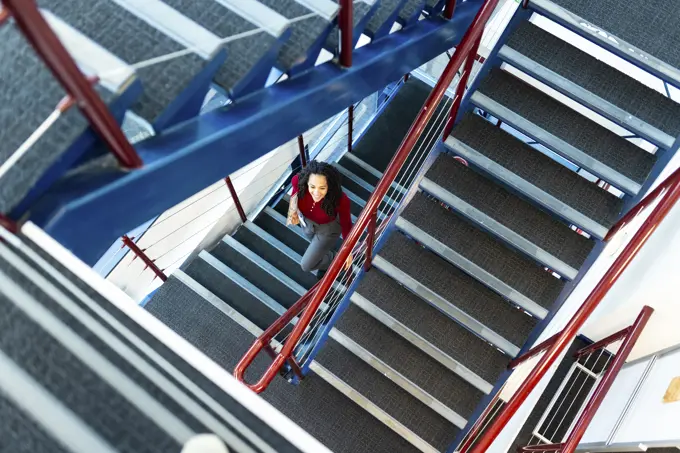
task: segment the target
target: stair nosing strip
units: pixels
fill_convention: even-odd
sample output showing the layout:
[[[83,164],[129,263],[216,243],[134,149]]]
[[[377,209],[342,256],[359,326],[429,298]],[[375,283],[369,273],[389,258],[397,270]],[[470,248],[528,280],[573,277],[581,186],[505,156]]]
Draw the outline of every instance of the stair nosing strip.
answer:
[[[421,451],[425,453],[439,453],[436,449],[380,408],[366,397],[336,376],[314,360],[310,365],[310,369],[318,376],[342,394]],[[256,338],[260,337],[264,331],[258,327],[239,312],[182,271],[178,270],[172,274],[197,294],[251,334]],[[274,340],[277,345],[281,345]]]
[[[434,360],[485,394],[489,394],[493,390],[493,385],[452,357],[431,343],[363,296],[356,290],[350,298],[353,303],[369,315],[404,339]]]
[[[569,80],[557,73],[545,67],[510,47],[506,44],[500,50],[498,54],[504,61],[533,76],[560,92],[577,101],[581,104],[627,129],[638,134],[647,140],[659,146],[671,148],[674,142],[675,138],[652,125]],[[548,84],[542,81],[551,81]]]
[[[267,261],[249,249],[247,247],[231,236],[227,235],[221,241],[235,249],[239,253],[259,267],[261,269],[275,278],[295,292],[299,294],[303,294],[307,291],[300,285]]]
[[[363,209],[368,202],[362,199],[352,192],[344,188],[343,187],[343,192],[347,195],[350,200],[358,205]],[[393,199],[386,197],[382,200],[389,205],[387,206],[394,206],[399,205]],[[387,217],[386,213],[380,210],[378,212],[378,219],[383,220]],[[352,214],[352,222],[355,223],[358,217]]]
[[[451,409],[383,361],[352,339],[334,327],[330,333],[330,337],[346,349],[373,368],[403,390],[458,428],[463,429],[467,423],[466,419]]]
[[[272,36],[278,38],[286,31],[291,22],[285,17],[271,9],[265,5],[255,0],[214,0],[241,17]]]
[[[622,39],[606,31],[549,0],[531,0],[530,7],[543,15],[550,17],[555,17],[571,25],[575,29],[580,31],[576,34],[589,37],[594,42],[607,48],[608,47],[617,49],[621,54],[625,55],[624,59],[638,63],[651,68],[664,75],[669,80],[680,87],[680,69],[675,68],[668,64]]]
[[[424,245],[433,252],[495,292],[515,305],[528,312],[539,319],[543,319],[548,315],[548,310],[518,291],[489,272],[468,259],[429,234],[402,217],[399,217],[396,222],[397,228],[409,235]]]
[[[402,270],[379,255],[373,259],[373,265],[433,306],[472,332],[483,340],[488,342],[502,351],[507,355],[515,358],[521,349],[470,315],[418,281]]]
[[[279,316],[283,315],[285,313],[286,309],[276,301],[232,269],[209,253],[204,250],[199,253],[199,258],[211,266],[238,285],[244,290],[260,301]]]
[[[249,231],[258,236],[266,242],[295,262],[299,263],[301,261],[302,257],[285,244],[277,239],[257,225],[248,220],[244,225]]]
[[[524,179],[452,136],[446,138],[446,145],[454,151],[492,174],[497,178],[525,195],[551,211],[562,216],[599,239],[603,239],[608,232],[607,228],[551,195]]]
[[[271,207],[267,206],[264,211],[265,214],[268,215],[278,222],[285,228],[292,230],[296,234],[302,239],[310,243],[309,239],[304,234],[301,226],[297,225],[286,225],[286,218],[281,214]],[[301,256],[299,254],[300,258],[298,262],[301,260]]]
[[[337,16],[340,7],[338,3],[336,3],[331,0],[294,0],[299,4],[303,6],[317,14],[317,15],[330,22]]]
[[[439,199],[477,225],[510,244],[566,278],[573,280],[578,275],[578,270],[553,255],[489,216],[428,178],[423,178],[420,184],[421,189]]]
[[[372,174],[376,177],[380,179],[384,174],[352,153],[347,151],[343,156],[354,162],[357,165],[361,167],[368,172]],[[402,192],[407,192],[406,188],[395,182],[393,182],[392,187]]]
[[[360,186],[367,191],[372,192],[376,189],[374,186],[365,181],[357,175],[344,167],[338,163],[335,163],[334,166],[343,176],[351,180]]]
[[[641,190],[641,185],[598,160],[542,128],[477,90],[471,97],[471,102],[483,109],[488,111],[524,134],[530,137],[557,154],[575,163],[627,193],[634,196]],[[646,152],[642,148],[639,152]]]

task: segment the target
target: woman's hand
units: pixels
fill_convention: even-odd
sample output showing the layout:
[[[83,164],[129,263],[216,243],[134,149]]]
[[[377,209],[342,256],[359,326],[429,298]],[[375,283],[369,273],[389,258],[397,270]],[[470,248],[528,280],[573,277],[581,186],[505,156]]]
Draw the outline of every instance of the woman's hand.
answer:
[[[345,270],[349,270],[353,262],[353,257],[351,253],[350,253],[347,258],[345,262],[345,266],[344,268]]]

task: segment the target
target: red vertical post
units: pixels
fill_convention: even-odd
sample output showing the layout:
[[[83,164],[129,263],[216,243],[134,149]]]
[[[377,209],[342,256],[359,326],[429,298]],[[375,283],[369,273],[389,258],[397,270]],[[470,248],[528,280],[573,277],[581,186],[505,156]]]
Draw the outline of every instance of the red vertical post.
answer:
[[[340,0],[340,9],[338,21],[338,24],[340,32],[340,62],[343,67],[352,67],[353,37],[353,0]]]
[[[377,220],[377,210],[373,215],[368,226],[368,235],[367,242],[366,259],[364,265],[364,269],[367,273],[371,269],[372,263],[372,255],[375,239],[375,235]]]
[[[230,192],[235,205],[241,219],[244,224],[248,220],[246,215],[240,202],[240,200],[231,180],[229,176],[225,178],[226,184]]]
[[[2,227],[14,234],[17,234],[19,231],[18,224],[11,219],[0,213],[0,227]]]
[[[351,104],[348,109],[348,152],[352,152],[353,134],[353,126],[354,108],[354,104]]]
[[[457,0],[447,0],[447,1],[444,12],[444,17],[449,20],[453,18],[453,14],[456,6]]]
[[[122,238],[123,243],[154,272],[158,278],[160,278],[163,282],[167,281],[167,277],[157,265],[145,254],[143,250],[139,248],[137,244],[130,238],[126,234]]]
[[[304,139],[302,134],[298,136],[298,140],[300,159],[302,167],[306,167],[307,165],[307,159],[305,150]]]
[[[107,107],[79,69],[68,52],[40,13],[34,0],[3,0],[3,3],[28,41],[69,95],[76,99],[79,107],[84,115],[89,121],[92,127],[108,146],[121,165],[126,168],[140,168],[143,162],[127,139]]]
[[[404,83],[405,83],[409,80],[410,76],[410,73],[406,73],[403,78]]]
[[[445,141],[452,130],[463,98],[466,92],[466,86],[473,68],[474,63],[481,41],[481,34],[474,44],[466,59],[462,77],[461,78],[458,83],[455,95],[455,99],[451,108],[449,119],[444,130],[443,139]]]

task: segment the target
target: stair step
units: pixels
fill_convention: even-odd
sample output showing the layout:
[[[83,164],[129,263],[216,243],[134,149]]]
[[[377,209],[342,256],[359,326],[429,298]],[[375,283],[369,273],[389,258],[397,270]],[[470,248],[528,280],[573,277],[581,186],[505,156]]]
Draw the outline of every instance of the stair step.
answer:
[[[286,218],[280,213],[268,207],[255,219],[254,223],[289,247],[300,255],[304,255],[309,243],[301,234],[302,231],[300,226],[286,225]]]
[[[460,215],[447,209],[423,193],[418,193],[411,201],[397,221],[397,227],[418,241],[511,301],[539,318],[544,318],[564,286],[564,282],[556,278],[532,260],[507,246],[487,233],[477,228],[463,219]]]
[[[278,59],[279,67],[285,72],[298,65],[308,61],[313,65],[316,60],[321,49],[319,39],[323,39],[332,27],[331,22],[337,15],[338,5],[329,0],[320,2],[313,12],[310,8],[315,6],[310,4],[306,6],[295,0],[259,0],[259,2],[289,19],[295,19],[295,22],[291,23],[291,35],[282,46]],[[315,54],[310,53],[314,44],[319,44]]]
[[[372,192],[375,188],[370,184],[363,180],[357,175],[353,173],[339,164],[334,164],[334,167],[342,174],[342,186],[365,201],[369,199]]]
[[[371,38],[384,36],[388,34],[397,17],[399,12],[403,7],[406,1],[407,0],[381,0],[380,4],[378,8],[367,24],[365,32]]]
[[[269,307],[260,301],[268,299],[264,293],[253,288],[252,285],[248,285],[244,278],[212,256],[204,251],[186,268],[185,273],[218,297],[223,300],[263,330],[270,326],[283,312],[282,307],[274,305]]]
[[[496,348],[481,340],[468,330],[464,328],[383,273],[378,271],[365,275],[356,291],[351,297],[351,302],[427,355],[480,391],[487,394],[491,392],[492,386],[489,381],[493,382],[507,364],[507,358]]]
[[[421,183],[421,188],[435,196],[479,226],[486,229],[560,274],[573,280],[592,249],[594,243],[535,206],[455,160],[451,155],[440,154],[428,171],[425,178]]]
[[[398,423],[386,414],[383,421],[375,417],[376,408],[371,402],[318,364],[312,362],[311,373],[300,386],[292,386],[282,379],[275,379],[261,396],[280,411],[335,452],[346,453],[366,450],[387,453],[395,451],[414,452],[418,451],[385,424],[394,422],[393,429],[398,429]],[[182,271],[176,271],[147,305],[155,316],[201,350],[209,357],[225,369],[233,369],[262,330]],[[260,354],[249,369],[245,379],[250,382],[260,377],[272,361],[264,354]],[[329,405],[337,410],[328,411]],[[366,432],[373,434],[367,437]]]
[[[378,184],[380,179],[384,174],[351,153],[346,153],[339,163],[346,169],[359,177],[364,181],[374,187]],[[398,198],[399,196],[399,192],[406,193],[406,188],[393,181],[387,195]]]
[[[221,44],[227,53],[227,62],[218,71],[215,77],[215,82],[226,90],[230,90],[249,74],[258,63],[269,51],[272,47],[277,45],[277,40],[288,26],[288,22],[284,17],[270,9],[260,2],[253,0],[247,0],[243,2],[237,2],[230,0],[217,1],[213,0],[197,0],[193,1],[179,0],[162,0],[167,4],[196,23],[214,34],[218,39],[222,39],[248,32],[252,32],[263,27],[267,28],[242,38],[228,41]]]
[[[390,236],[381,250],[379,256],[383,261],[376,258],[374,265],[403,284],[440,310],[462,324],[483,339],[493,344],[510,356],[514,356],[536,323],[536,319],[531,317],[508,303],[500,296],[438,256],[400,234],[395,233]],[[410,277],[413,282],[405,282],[404,277]],[[383,265],[384,260],[395,269]]]
[[[568,221],[578,226],[601,239],[616,221],[623,206],[623,200],[602,189],[548,157],[477,115],[468,113],[454,129],[452,134],[445,142],[456,153],[488,172],[506,184]]]
[[[616,134],[592,121],[546,94],[497,67],[482,84],[479,91],[474,94],[472,101],[481,108],[489,111],[559,154],[585,168],[629,194],[637,194],[652,168],[656,157]]]
[[[403,387],[399,380],[403,378],[418,389],[412,393],[421,393],[419,400],[461,430],[465,426],[468,418],[472,413],[483,393],[454,373],[430,357],[355,305],[351,304],[336,324],[336,329],[367,352],[371,356],[368,363],[379,362],[377,368],[379,372],[396,373],[401,377],[394,381]],[[331,337],[344,345],[343,338],[336,337],[332,332]]]
[[[286,275],[305,288],[311,288],[317,281],[316,277],[312,274],[304,271],[300,268],[299,264],[301,257],[284,244],[254,224],[248,222],[235,233],[234,238],[264,259]]]
[[[425,0],[407,0],[404,6],[401,10],[399,14],[399,18],[402,22],[407,23],[411,21],[416,20],[421,13],[425,5]]]
[[[431,451],[444,451],[453,441],[458,431],[453,425],[354,354],[331,338],[329,338],[317,357],[316,361],[334,375],[368,399],[416,435],[415,443],[432,445]]]
[[[533,24],[527,21],[521,24],[511,35],[508,41],[499,53],[502,59],[522,70],[530,73],[561,92],[600,113],[629,130],[639,134],[661,147],[670,148],[680,132],[680,105],[662,94]]]
[[[231,236],[227,236],[209,253],[215,257],[286,308],[290,308],[300,297],[298,289],[304,293],[305,289],[293,281],[274,266],[268,263],[257,254],[251,251]]]
[[[530,6],[533,8],[602,46],[609,49],[625,58],[680,87],[680,55],[675,51],[680,43],[680,39],[673,31],[680,27],[680,17],[677,13],[676,4],[673,0],[663,0],[651,3],[640,0],[603,5],[599,2],[587,2],[579,0],[534,0]],[[652,29],[657,33],[649,33]],[[660,40],[658,32],[662,33]]]
[[[40,0],[40,7],[47,9],[74,28],[126,63],[133,64],[143,62],[184,50],[186,47],[166,35],[115,2],[108,0]],[[193,78],[205,65],[205,60],[196,53],[189,53],[183,56],[136,69],[137,77],[141,80],[144,90],[141,96],[133,107],[133,111],[151,123],[188,85]]]

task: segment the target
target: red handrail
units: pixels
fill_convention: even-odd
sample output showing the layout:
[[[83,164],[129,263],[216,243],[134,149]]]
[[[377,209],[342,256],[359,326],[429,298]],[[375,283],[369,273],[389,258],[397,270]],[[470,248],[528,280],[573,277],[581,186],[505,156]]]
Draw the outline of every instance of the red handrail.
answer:
[[[68,52],[42,16],[34,0],[3,0],[3,5],[11,15],[23,34],[68,94],[74,98],[84,115],[89,121],[92,127],[108,146],[121,165],[126,168],[139,168],[144,164],[123,133],[118,124],[104,103],[79,69]]]
[[[544,351],[554,344],[559,335],[559,333],[549,338],[538,345],[535,346],[525,353],[509,362],[508,369],[513,369],[532,358]]]
[[[241,203],[237,193],[229,176],[225,177],[225,182],[232,197],[232,199],[242,221],[244,224],[248,220]]]
[[[555,341],[526,379],[520,386],[505,407],[473,449],[473,453],[482,453],[486,451],[505,426],[560,355],[575,337],[580,329],[637,254],[680,198],[680,177],[673,177],[668,184],[668,190],[641,227],[626,246],[574,315]],[[673,175],[679,174],[677,170]]]
[[[645,208],[661,195],[662,192],[680,181],[680,167],[670,175],[653,190],[649,193],[638,203],[625,214],[609,231],[603,241],[607,242],[626,225],[632,220]]]
[[[122,238],[122,242],[132,251],[134,255],[140,258],[155,274],[163,282],[167,281],[167,277],[151,258],[150,259],[143,250],[130,238],[126,234]]]
[[[455,75],[465,60],[471,53],[486,24],[499,0],[487,0],[483,4],[446,67],[437,83],[425,102],[418,115],[391,161],[348,236],[345,240],[326,274],[318,284],[318,288],[314,293],[310,302],[276,358],[258,382],[254,384],[247,384],[244,380],[245,371],[264,346],[258,339],[238,365],[234,373],[236,378],[258,393],[263,391],[273,379],[280,368],[292,354],[298,342],[345,264],[346,260],[368,226],[406,159],[416,144],[439,105]]]

